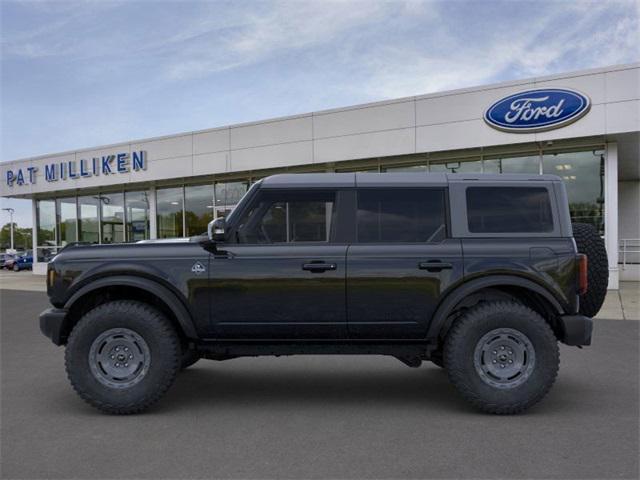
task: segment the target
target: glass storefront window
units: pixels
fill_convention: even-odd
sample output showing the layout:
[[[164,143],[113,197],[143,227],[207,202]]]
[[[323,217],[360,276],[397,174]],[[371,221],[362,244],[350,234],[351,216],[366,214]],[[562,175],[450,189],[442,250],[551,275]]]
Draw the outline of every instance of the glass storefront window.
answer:
[[[429,171],[439,173],[482,173],[482,162],[479,160],[456,161],[438,162],[429,162]]]
[[[56,237],[56,205],[54,200],[39,200],[37,203],[37,245],[42,246],[54,246],[57,244]]]
[[[98,214],[99,200],[99,196],[85,196],[83,197],[78,197],[78,238],[80,242],[99,243],[100,239],[99,234],[99,219]]]
[[[409,172],[427,172],[429,168],[425,165],[404,165],[406,166],[388,167],[384,168],[384,172],[394,173]]]
[[[186,236],[189,237],[202,234],[207,232],[207,225],[213,218],[214,202],[213,204],[214,189],[212,184],[207,185],[185,186],[185,208]]]
[[[149,195],[148,191],[133,191],[129,192],[125,192],[125,208],[126,230],[126,241],[133,242],[150,238],[150,218]]]
[[[100,195],[101,213],[101,229],[102,243],[108,244],[111,243],[124,243],[124,193],[114,193],[112,194],[104,194]]]
[[[550,154],[543,154],[543,173],[557,175],[564,180],[568,195],[571,218],[575,222],[592,224],[602,235],[604,231],[604,162],[599,155],[594,155],[592,151]]]
[[[76,197],[70,197],[68,198],[60,198],[56,200],[57,205],[59,240],[59,245],[64,246],[70,243],[77,241],[77,212]]]
[[[176,238],[184,236],[183,225],[183,187],[176,187],[174,188],[165,188],[156,190],[157,208],[157,220],[158,238]]]
[[[214,213],[216,218],[227,216],[244,195],[248,188],[248,182],[245,181],[241,182],[215,183],[215,211]]]
[[[484,173],[515,173],[540,174],[540,159],[539,155],[532,155],[530,156],[484,159]]]

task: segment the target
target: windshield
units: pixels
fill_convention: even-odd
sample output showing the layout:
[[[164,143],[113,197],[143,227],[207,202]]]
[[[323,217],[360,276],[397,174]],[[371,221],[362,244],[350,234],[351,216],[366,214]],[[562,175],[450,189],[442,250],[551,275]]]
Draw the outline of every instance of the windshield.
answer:
[[[243,207],[247,200],[258,187],[262,182],[262,180],[258,180],[258,181],[254,183],[240,200],[237,204],[225,219],[227,224],[228,225],[232,220],[237,212],[243,209],[239,207]]]
[[[226,217],[224,217],[227,225],[229,225],[229,222],[233,219],[236,212],[241,210],[247,200],[258,187],[262,180],[262,178],[254,183],[242,197],[240,200]],[[201,234],[190,238],[196,239],[203,236],[208,236],[206,231]],[[144,243],[151,242],[155,243],[156,241],[143,240],[136,243]]]

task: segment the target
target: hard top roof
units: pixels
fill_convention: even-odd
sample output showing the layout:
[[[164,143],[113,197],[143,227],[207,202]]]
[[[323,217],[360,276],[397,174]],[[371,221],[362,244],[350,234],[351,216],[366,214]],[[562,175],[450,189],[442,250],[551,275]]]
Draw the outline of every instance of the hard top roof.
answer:
[[[501,182],[560,181],[560,178],[554,175],[516,174],[469,174],[461,173],[457,174],[443,173],[411,172],[403,172],[401,173],[312,173],[290,174],[279,174],[267,177],[262,180],[261,188],[286,188],[295,187],[299,188],[346,187],[372,187],[379,186],[398,187],[445,186],[449,183],[468,182]]]

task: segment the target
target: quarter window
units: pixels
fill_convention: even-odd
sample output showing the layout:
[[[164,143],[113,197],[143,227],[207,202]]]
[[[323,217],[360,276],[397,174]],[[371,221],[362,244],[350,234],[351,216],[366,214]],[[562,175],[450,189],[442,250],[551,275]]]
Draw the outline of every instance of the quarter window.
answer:
[[[332,226],[335,215],[335,192],[265,192],[260,198],[248,211],[240,223],[237,230],[237,238],[239,243],[262,244],[316,242],[326,242],[330,240]]]
[[[549,232],[553,230],[553,220],[548,192],[546,188],[538,187],[525,188],[521,187],[471,187],[466,190],[468,224],[469,231],[473,233],[534,233]]]
[[[446,237],[446,229],[444,189],[373,189],[371,190],[359,190],[358,195],[357,226],[357,237],[359,243],[419,243],[438,242]]]

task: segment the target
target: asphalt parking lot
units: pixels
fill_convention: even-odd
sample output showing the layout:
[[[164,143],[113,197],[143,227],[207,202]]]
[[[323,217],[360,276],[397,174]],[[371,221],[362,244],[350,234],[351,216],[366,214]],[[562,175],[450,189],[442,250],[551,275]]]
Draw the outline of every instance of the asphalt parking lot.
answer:
[[[166,397],[149,414],[121,417],[103,415],[83,403],[70,388],[63,367],[63,352],[39,334],[36,315],[48,305],[44,293],[1,290],[1,478],[492,478],[639,478],[639,321],[598,320],[594,346],[581,350],[562,346],[562,367],[555,387],[544,401],[525,415],[508,417],[488,416],[471,411],[455,392],[440,369],[426,364],[418,369],[410,369],[394,359],[378,357],[308,357],[241,359],[224,362],[200,362],[182,374]]]

